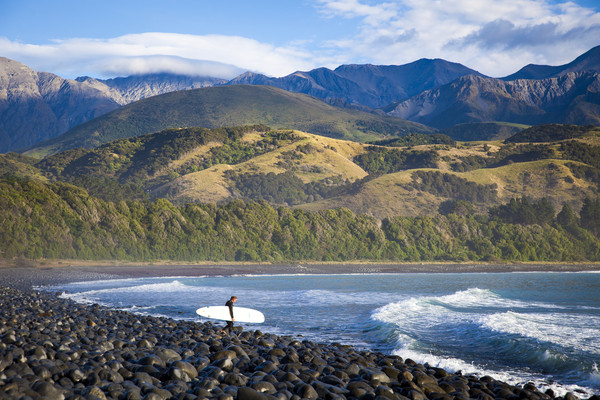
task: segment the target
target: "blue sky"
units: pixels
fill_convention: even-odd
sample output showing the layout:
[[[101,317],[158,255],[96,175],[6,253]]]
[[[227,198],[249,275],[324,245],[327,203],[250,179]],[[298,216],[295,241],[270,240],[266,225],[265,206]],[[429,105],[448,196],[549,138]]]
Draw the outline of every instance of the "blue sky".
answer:
[[[247,70],[274,76],[283,76],[298,70],[308,70],[321,66],[334,68],[343,63],[404,64],[422,58],[440,58],[460,63],[488,75],[498,77],[507,75],[530,63],[556,65],[564,64],[600,43],[600,2],[596,0],[302,0],[119,0],[88,1],[56,0],[0,0],[0,55],[22,62],[38,71],[52,72],[67,78],[85,75],[104,78],[139,73],[168,71],[231,78]]]

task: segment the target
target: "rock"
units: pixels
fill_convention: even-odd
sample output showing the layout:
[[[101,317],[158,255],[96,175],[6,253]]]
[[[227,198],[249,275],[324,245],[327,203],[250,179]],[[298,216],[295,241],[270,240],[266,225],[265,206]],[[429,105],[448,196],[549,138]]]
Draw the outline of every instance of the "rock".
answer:
[[[154,354],[160,358],[164,363],[165,364],[168,362],[177,361],[182,359],[180,355],[175,351],[171,349],[167,348],[159,347],[155,347],[154,350]]]
[[[183,370],[179,368],[172,366],[167,370],[167,371],[164,376],[165,380],[177,380],[185,382],[189,382],[192,378]]]
[[[319,396],[316,390],[310,385],[306,383],[301,383],[295,387],[295,393],[299,396],[304,399],[315,399],[319,398]]]
[[[242,387],[238,389],[236,400],[269,400],[276,399],[276,397],[271,396],[268,394],[259,392],[249,387]]]
[[[427,396],[421,391],[416,389],[412,389],[408,391],[407,397],[412,400],[427,400]]]
[[[171,367],[173,367],[178,368],[182,370],[192,379],[197,377],[198,375],[197,369],[191,364],[189,362],[183,361],[176,361],[172,363],[171,362]]]
[[[211,361],[215,361],[220,360],[227,359],[231,360],[237,357],[237,353],[235,351],[231,350],[222,350],[211,355],[210,357]]]
[[[255,369],[256,371],[260,371],[264,372],[268,374],[278,369],[277,368],[273,362],[269,361],[265,361],[258,365]]]
[[[150,354],[143,357],[136,362],[136,364],[143,365],[164,367],[166,364],[164,360],[157,355],[154,354]]]
[[[250,387],[258,392],[271,394],[275,394],[277,390],[273,384],[269,382],[261,381],[256,382],[252,383]]]
[[[519,388],[485,377],[479,378],[448,373],[443,370],[375,352],[358,351],[348,346],[326,345],[258,332],[244,332],[239,335],[221,336],[215,326],[187,321],[175,321],[164,318],[144,317],[108,310],[98,306],[84,306],[40,292],[34,299],[16,291],[0,287],[0,365],[0,398],[17,398],[25,400],[43,398],[78,400],[118,399],[123,400],[161,399],[192,400],[198,398],[231,399],[235,398],[297,400],[304,398],[383,400],[455,400],[503,398],[509,400],[551,400],[551,393],[542,394],[531,382]],[[17,310],[33,303],[33,314]],[[564,396],[561,400],[579,400],[573,393]],[[53,311],[46,317],[39,317],[46,312],[45,307]],[[96,325],[88,328],[86,321],[93,321]]]
[[[388,383],[391,381],[388,375],[386,374],[382,371],[376,368],[366,368],[361,371],[360,376],[366,380],[371,381],[376,381],[382,383]]]
[[[91,397],[96,398],[102,400],[106,400],[106,397],[103,391],[98,387],[94,386],[90,386],[84,390],[83,395],[87,397]]]
[[[353,397],[360,397],[365,394],[369,393],[374,394],[374,388],[370,386],[370,385],[363,381],[355,381],[351,382],[345,387]]]
[[[238,387],[246,385],[248,378],[242,374],[231,372],[224,376],[222,383],[227,385],[236,386]]]
[[[421,386],[426,383],[429,384],[437,385],[438,383],[436,379],[419,370],[413,370],[412,375],[413,373],[413,380],[417,385]]]
[[[61,388],[56,387],[54,384],[48,382],[42,381],[38,381],[33,384],[32,389],[38,394],[43,397],[55,400],[61,400],[65,399],[65,391]]]

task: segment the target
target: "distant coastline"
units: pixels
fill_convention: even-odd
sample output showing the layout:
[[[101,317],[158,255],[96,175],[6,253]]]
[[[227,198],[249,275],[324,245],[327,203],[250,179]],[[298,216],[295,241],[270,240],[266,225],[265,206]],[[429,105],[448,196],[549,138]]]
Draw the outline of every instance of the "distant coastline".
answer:
[[[75,260],[24,260],[0,260],[0,285],[10,286],[25,289],[43,285],[90,280],[170,276],[222,276],[246,274],[251,275],[295,274],[351,274],[388,273],[473,273],[540,272],[600,272],[600,263],[587,262],[583,263],[547,262],[514,263],[454,262],[422,262],[403,263],[359,261],[353,262],[296,262],[283,264],[234,262],[213,262],[185,263],[169,261],[138,262]]]

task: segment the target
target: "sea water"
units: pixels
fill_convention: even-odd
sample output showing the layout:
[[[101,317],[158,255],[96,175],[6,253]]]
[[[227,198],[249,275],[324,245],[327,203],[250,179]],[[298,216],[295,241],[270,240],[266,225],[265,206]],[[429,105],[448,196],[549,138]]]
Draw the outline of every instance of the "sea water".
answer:
[[[63,296],[79,302],[93,303],[141,314],[205,322],[194,313],[200,306],[223,305],[233,294],[239,298],[236,305],[261,310],[267,319],[261,325],[241,324],[245,328],[327,343],[336,342],[396,355],[453,372],[460,371],[464,374],[486,375],[518,386],[532,381],[541,389],[551,388],[558,394],[574,391],[583,398],[600,392],[600,273],[444,273],[440,274],[374,274],[237,276],[223,277],[163,277],[80,282],[44,288],[55,291],[65,291]]]

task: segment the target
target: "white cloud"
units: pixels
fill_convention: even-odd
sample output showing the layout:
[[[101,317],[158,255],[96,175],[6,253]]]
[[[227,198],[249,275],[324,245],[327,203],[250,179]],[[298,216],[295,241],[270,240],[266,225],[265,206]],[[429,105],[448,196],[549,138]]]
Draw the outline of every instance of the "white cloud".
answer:
[[[573,2],[552,3],[548,0],[390,0],[386,2],[375,2],[371,0],[316,0],[324,15],[330,18],[358,19],[358,29],[354,35],[329,42],[329,46],[346,55],[348,60],[381,64],[403,64],[422,58],[440,58],[461,63],[491,76],[504,76],[514,72],[529,63],[541,63],[559,65],[570,61],[591,48],[600,44],[600,13],[580,6]]]
[[[134,73],[169,71],[179,73],[189,73],[189,71],[208,72],[214,77],[231,78],[246,70],[258,72],[273,76],[282,76],[293,72],[300,68],[314,68],[309,55],[292,47],[278,47],[239,36],[207,35],[202,36],[171,33],[144,33],[127,35],[108,39],[75,38],[64,40],[55,40],[45,45],[35,45],[16,42],[0,37],[0,55],[20,61],[37,70],[53,72],[66,77],[74,77],[79,75],[102,76],[126,75]]]
[[[283,76],[298,70],[308,70],[322,66],[333,68],[345,63],[404,64],[423,58],[440,58],[460,63],[491,76],[505,76],[530,63],[557,65],[566,63],[600,43],[600,12],[580,6],[572,1],[552,0],[311,0],[325,19],[324,29],[337,26],[337,19],[342,19],[344,28],[354,26],[353,33],[341,34],[333,28],[325,34],[330,40],[320,39],[318,34],[295,38],[287,44],[279,46],[240,36],[214,35],[195,35],[155,32],[132,34],[107,39],[79,38],[56,40],[43,44],[22,43],[0,37],[0,55],[18,60],[37,70],[53,72],[65,77],[84,75],[107,77],[147,72],[169,72],[207,74],[228,79],[247,69],[272,76]]]

